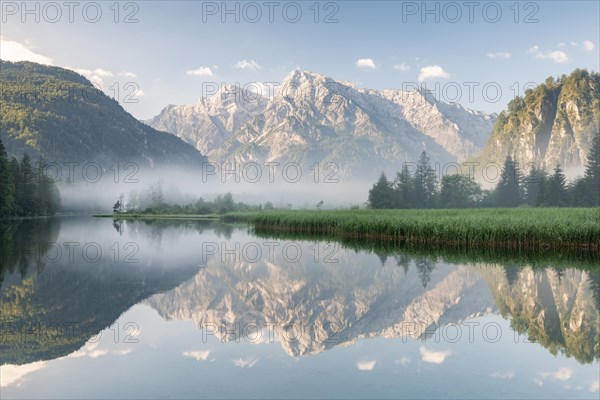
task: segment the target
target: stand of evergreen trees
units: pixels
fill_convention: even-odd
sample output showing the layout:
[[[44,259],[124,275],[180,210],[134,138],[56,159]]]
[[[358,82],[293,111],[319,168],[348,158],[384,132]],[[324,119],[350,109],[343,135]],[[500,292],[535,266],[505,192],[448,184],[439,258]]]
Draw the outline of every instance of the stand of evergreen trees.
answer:
[[[59,193],[50,177],[45,173],[43,160],[33,163],[27,153],[19,160],[13,157],[9,159],[4,145],[0,139],[0,218],[15,216],[44,216],[53,215],[57,210],[59,203]]]
[[[498,184],[493,190],[483,190],[472,177],[461,175],[445,175],[439,182],[425,152],[422,153],[414,173],[410,172],[406,163],[393,180],[389,180],[383,173],[369,192],[368,206],[377,209],[421,208],[462,208],[485,207],[515,207],[526,205],[540,207],[600,207],[600,133],[594,139],[587,160],[584,176],[572,182],[568,182],[561,167],[557,165],[550,173],[533,165],[525,176],[517,164],[508,156],[505,161]]]

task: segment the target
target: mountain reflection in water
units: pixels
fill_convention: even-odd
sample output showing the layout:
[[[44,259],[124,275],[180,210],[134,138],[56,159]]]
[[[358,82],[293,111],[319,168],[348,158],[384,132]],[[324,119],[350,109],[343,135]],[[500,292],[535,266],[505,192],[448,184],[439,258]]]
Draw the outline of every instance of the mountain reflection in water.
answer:
[[[552,353],[573,357],[581,363],[590,363],[600,357],[599,271],[575,263],[579,268],[521,265],[502,265],[481,262],[453,264],[436,254],[376,250],[378,261],[367,251],[353,251],[334,243],[287,239],[275,242],[249,234],[244,227],[196,221],[115,222],[113,227],[108,221],[75,218],[60,220],[22,221],[2,226],[1,295],[1,364],[23,364],[65,356],[78,350],[93,336],[110,325],[127,309],[143,300],[166,319],[191,320],[199,328],[226,342],[240,340],[277,341],[289,356],[311,355],[373,337],[426,339],[440,333],[440,327],[455,326],[485,315],[498,314],[510,321],[512,329],[538,343]],[[47,254],[49,243],[84,242],[87,236],[101,248],[134,243],[138,246],[135,263],[127,263],[108,251],[92,263],[75,250],[72,261],[65,255],[57,262]],[[290,242],[300,255],[292,260],[281,250]]]

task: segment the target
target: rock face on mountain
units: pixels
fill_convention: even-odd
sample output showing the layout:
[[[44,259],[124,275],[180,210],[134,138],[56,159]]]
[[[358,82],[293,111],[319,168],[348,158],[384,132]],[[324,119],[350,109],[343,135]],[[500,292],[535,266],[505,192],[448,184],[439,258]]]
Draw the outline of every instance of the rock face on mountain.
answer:
[[[168,106],[156,117],[146,122],[152,126],[175,134],[205,153],[214,161],[261,162],[298,162],[304,164],[335,162],[346,174],[357,175],[362,171],[386,169],[397,171],[402,161],[414,161],[424,149],[434,161],[449,161],[464,160],[483,148],[496,117],[467,109],[459,105],[441,102],[419,91],[406,92],[395,90],[380,91],[356,88],[354,84],[338,81],[312,72],[295,70],[284,79],[276,95],[267,101],[254,93],[244,95],[244,90],[227,87],[225,91],[234,94],[240,92],[242,96],[223,95],[223,90],[212,98],[201,100],[196,106]]]
[[[34,158],[42,157],[49,161],[60,163],[69,162],[84,164],[94,162],[106,167],[119,163],[135,162],[141,167],[151,167],[171,165],[184,166],[199,166],[207,160],[194,148],[173,135],[155,130],[140,122],[122,108],[114,99],[110,98],[97,89],[84,77],[70,70],[28,62],[13,62],[0,61],[0,80],[2,87],[0,98],[0,135],[9,155],[20,156],[26,151]]]
[[[568,76],[563,76],[558,79],[549,78],[534,89],[526,90],[524,98],[518,97],[510,102],[507,110],[500,114],[482,156],[480,161],[502,163],[508,154],[523,166],[532,162],[551,170],[558,162],[563,168],[584,166],[594,135],[600,131],[600,74],[577,69]]]
[[[355,254],[340,258],[340,264],[316,265],[308,261],[294,266],[263,260],[254,264],[243,262],[222,264],[212,261],[192,280],[167,293],[156,295],[146,301],[164,317],[170,319],[192,320],[200,328],[219,328],[218,336],[225,341],[240,340],[258,327],[270,330],[286,352],[292,356],[316,354],[334,347],[351,344],[358,339],[380,336],[391,338],[407,336],[415,339],[434,332],[437,324],[462,321],[496,310],[484,279],[466,268],[439,264],[434,269],[434,262],[426,259],[410,261],[408,270],[388,264],[383,267],[378,262],[372,263],[357,262]]]
[[[511,326],[520,333],[528,335],[529,341],[536,342],[549,349],[553,354],[562,353],[569,357],[575,357],[579,362],[588,363],[600,359],[600,311],[598,287],[599,275],[597,271],[562,270],[555,271],[551,269],[538,270],[508,266],[503,269],[482,270],[482,274],[488,282],[498,308],[503,316],[511,319]]]
[[[448,152],[453,155],[459,160],[464,160],[482,149],[486,142],[496,116],[465,108],[457,103],[450,103],[436,100],[433,96],[419,91],[406,92],[395,90],[386,90],[381,93],[383,97],[401,106],[403,117],[415,128],[426,135],[432,138]]]
[[[214,150],[219,148],[229,137],[251,119],[265,109],[267,101],[260,95],[233,85],[225,85],[213,96],[209,98],[202,98],[197,104],[178,106],[170,105],[163,109],[160,114],[145,122],[158,130],[174,133],[188,143],[193,145],[203,154],[210,155]]]

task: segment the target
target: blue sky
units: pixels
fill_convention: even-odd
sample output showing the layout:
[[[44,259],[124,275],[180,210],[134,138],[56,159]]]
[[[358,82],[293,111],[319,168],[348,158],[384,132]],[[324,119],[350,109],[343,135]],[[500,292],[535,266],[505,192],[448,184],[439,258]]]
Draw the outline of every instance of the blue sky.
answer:
[[[114,2],[80,2],[72,11],[73,22],[69,22],[69,9],[59,1],[58,8],[32,2],[26,4],[33,13],[25,14],[21,2],[4,1],[2,5],[2,45],[0,55],[3,59],[30,59],[76,69],[96,82],[108,93],[118,97],[122,105],[138,118],[148,118],[158,113],[165,105],[193,103],[211,91],[207,82],[221,83],[280,82],[294,68],[310,70],[341,80],[354,81],[360,86],[379,89],[408,87],[424,82],[439,98],[458,101],[465,106],[490,112],[500,112],[509,100],[529,82],[538,82],[582,67],[599,71],[600,6],[598,1],[476,2],[472,9],[466,2],[319,2],[271,2],[230,2],[225,6],[237,13],[225,14],[222,2],[187,1],[183,2],[119,2],[119,15],[115,15]],[[126,95],[134,92],[137,103],[127,102]],[[137,22],[123,23],[129,14]],[[96,18],[97,7],[103,14]]]

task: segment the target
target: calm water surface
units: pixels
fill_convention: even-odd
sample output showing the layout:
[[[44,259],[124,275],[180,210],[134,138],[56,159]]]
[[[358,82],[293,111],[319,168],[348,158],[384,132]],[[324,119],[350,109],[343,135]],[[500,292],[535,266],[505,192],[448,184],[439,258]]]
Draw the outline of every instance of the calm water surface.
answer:
[[[278,240],[254,236],[246,227],[204,222],[142,221],[115,223],[110,219],[68,218],[2,224],[1,245],[0,381],[2,398],[369,398],[599,398],[600,280],[597,269],[581,267],[532,266],[474,262],[452,264],[437,256],[359,252],[328,241]]]

